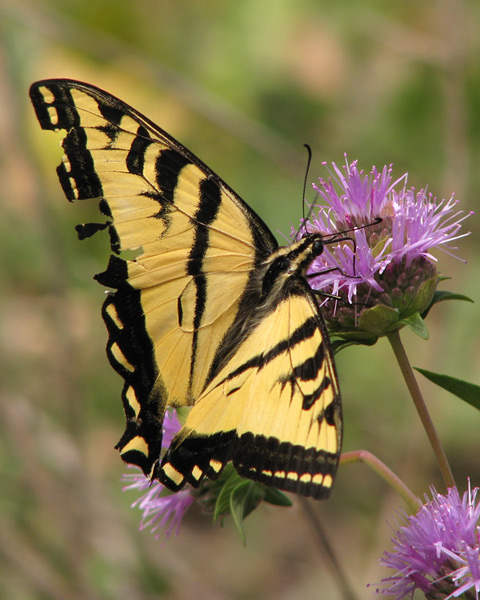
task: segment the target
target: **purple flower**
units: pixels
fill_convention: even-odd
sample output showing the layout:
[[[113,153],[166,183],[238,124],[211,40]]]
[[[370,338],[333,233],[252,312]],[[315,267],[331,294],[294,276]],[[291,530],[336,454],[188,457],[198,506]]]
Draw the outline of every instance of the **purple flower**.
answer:
[[[447,495],[441,495],[431,488],[432,501],[426,497],[426,502],[414,516],[404,517],[407,524],[400,526],[393,539],[394,552],[385,552],[380,564],[394,570],[395,574],[382,580],[383,588],[378,593],[395,596],[396,600],[411,597],[417,589],[426,594],[426,598],[441,598],[445,600],[461,597],[478,600],[480,589],[480,524],[480,503],[476,502],[478,487],[471,491],[469,483],[468,490],[461,499],[456,488],[449,488]]]
[[[164,419],[163,424],[163,431],[162,446],[165,450],[169,447],[173,438],[181,429],[181,425],[178,418],[177,411],[171,407],[168,407],[166,410]]]
[[[195,500],[190,488],[186,488],[175,493],[171,493],[159,482],[148,479],[142,472],[131,474],[125,474],[122,480],[129,483],[122,489],[127,490],[137,490],[144,493],[132,504],[132,508],[138,506],[143,513],[139,529],[149,528],[156,533],[157,538],[163,535],[168,539],[173,531],[178,536],[181,520],[188,509]]]
[[[195,500],[189,486],[173,494],[158,481],[150,480],[139,469],[137,473],[130,473],[123,476],[122,481],[128,483],[122,490],[136,490],[143,494],[133,502],[132,507],[138,507],[143,513],[139,529],[149,528],[156,533],[157,538],[163,535],[168,539],[173,531],[178,535],[181,520],[188,509]],[[163,426],[162,448],[168,448],[173,438],[181,427],[176,411],[169,407],[166,411]]]
[[[357,169],[357,160],[350,164],[346,161],[342,170],[334,163],[328,180],[319,179],[319,185],[313,185],[325,205],[313,205],[319,211],[303,223],[297,237],[306,233],[321,232],[325,237],[326,244],[323,252],[311,265],[307,274],[312,287],[342,299],[344,303],[326,301],[325,317],[332,331],[343,332],[358,329],[363,311],[381,304],[397,312],[386,315],[389,327],[398,328],[400,321],[426,309],[430,303],[438,281],[438,275],[432,249],[438,248],[450,254],[457,249],[450,244],[469,233],[460,233],[462,221],[469,216],[456,209],[457,201],[453,198],[439,201],[426,191],[406,187],[407,174],[393,181],[391,164],[378,171],[374,166],[369,175]],[[365,319],[366,331],[370,322]]]

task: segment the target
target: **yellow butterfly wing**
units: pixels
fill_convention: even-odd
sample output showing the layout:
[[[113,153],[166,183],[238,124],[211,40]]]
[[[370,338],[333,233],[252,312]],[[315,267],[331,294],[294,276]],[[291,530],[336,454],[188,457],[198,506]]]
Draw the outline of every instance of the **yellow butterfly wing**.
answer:
[[[276,241],[261,219],[208,167],[155,124],[122,101],[93,86],[69,80],[49,80],[32,84],[30,95],[39,121],[43,129],[64,130],[64,160],[56,171],[68,200],[97,199],[105,221],[77,227],[80,237],[87,237],[99,230],[108,228],[113,252],[107,270],[95,279],[114,290],[104,303],[103,314],[109,334],[108,355],[113,367],[125,380],[122,396],[128,426],[118,445],[124,461],[139,465],[145,473],[160,477],[171,489],[178,489],[186,479],[197,486],[206,470],[197,471],[200,460],[181,462],[182,475],[167,476],[168,458],[160,472],[162,425],[166,406],[193,405],[192,415],[178,438],[190,443],[195,436],[185,434],[198,426],[203,442],[207,436],[214,447],[225,423],[234,423],[241,441],[248,434],[277,440],[267,421],[278,402],[280,410],[295,416],[280,441],[301,447],[310,444],[302,411],[297,408],[299,397],[307,395],[310,382],[291,374],[320,341],[326,343],[326,357],[317,370],[319,385],[330,368],[329,381],[336,381],[328,340],[315,299],[304,281],[301,295],[291,293],[294,284],[265,294],[268,269],[277,253],[291,253],[291,249],[278,249]],[[265,324],[265,295],[270,308],[293,334],[297,324],[313,316],[316,322],[313,346],[300,351],[295,345],[266,368],[251,371],[244,389],[219,392],[227,384],[218,382],[254,353],[266,334],[274,340],[276,333]],[[207,476],[216,477],[227,460],[221,457],[222,451],[244,475],[308,495],[325,495],[280,482],[279,467],[271,478],[267,477],[268,465],[261,469],[242,458],[242,443],[236,441],[226,453],[219,449],[205,452],[213,462]],[[273,388],[265,408],[256,395],[270,390],[267,378],[274,376],[277,367],[297,383],[290,383],[293,408],[287,410],[284,394]],[[338,406],[337,392],[321,392],[314,413]],[[215,426],[215,415],[222,413],[231,396],[235,398],[235,410],[228,409]],[[285,466],[287,483],[294,480],[295,462]],[[120,256],[123,250],[136,250],[136,258],[127,260]],[[336,458],[339,452],[340,420],[334,419],[337,430]],[[207,422],[202,407],[214,404]],[[294,299],[302,309],[294,316],[291,307]],[[323,444],[327,429],[320,427],[323,437],[311,447]],[[327,489],[325,479],[318,489]]]
[[[245,337],[227,363],[209,384],[189,413],[185,426],[172,442],[161,466],[156,469],[155,475],[170,487],[180,487],[186,482],[196,486],[204,476],[214,478],[230,460],[241,475],[281,489],[319,498],[328,496],[337,467],[342,432],[340,395],[328,340],[322,323],[318,317],[318,304],[301,280],[290,281],[284,295]]]

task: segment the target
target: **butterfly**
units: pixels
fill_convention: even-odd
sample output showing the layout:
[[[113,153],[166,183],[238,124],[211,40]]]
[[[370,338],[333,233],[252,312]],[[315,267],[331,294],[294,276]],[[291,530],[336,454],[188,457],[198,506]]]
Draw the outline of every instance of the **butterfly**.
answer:
[[[99,222],[76,226],[80,239],[107,229],[112,251],[106,270],[94,278],[110,289],[102,313],[108,332],[107,352],[111,365],[125,379],[122,395],[127,427],[117,446],[125,462],[139,466],[147,476],[176,491],[187,483],[197,488],[204,478],[216,479],[230,461],[241,476],[284,490],[319,499],[328,497],[336,473],[342,438],[341,401],[332,350],[317,298],[304,276],[313,259],[323,252],[324,242],[320,233],[310,233],[282,248],[260,217],[204,163],[154,123],[121,100],[91,85],[71,80],[57,79],[34,82],[29,92],[38,119],[43,130],[62,130],[64,157],[56,172],[68,201],[96,200],[102,217]],[[162,454],[162,426],[166,407],[191,407],[185,424]]]

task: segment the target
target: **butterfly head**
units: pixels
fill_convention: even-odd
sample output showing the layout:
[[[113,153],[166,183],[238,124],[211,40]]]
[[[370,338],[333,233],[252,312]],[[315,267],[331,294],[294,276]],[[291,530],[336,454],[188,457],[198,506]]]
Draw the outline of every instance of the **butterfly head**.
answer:
[[[308,268],[314,259],[323,253],[324,247],[323,236],[319,233],[306,234],[307,235],[288,246],[281,247],[271,254],[265,263],[265,269],[262,284],[262,291],[263,295],[270,294],[275,288],[279,290],[293,277],[298,276],[304,277]]]

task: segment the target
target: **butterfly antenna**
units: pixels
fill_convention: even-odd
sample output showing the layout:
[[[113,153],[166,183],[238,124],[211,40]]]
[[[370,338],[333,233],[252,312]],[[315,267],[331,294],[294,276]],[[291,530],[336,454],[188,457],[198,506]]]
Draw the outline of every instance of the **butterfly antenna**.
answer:
[[[323,242],[328,244],[333,243],[347,239],[353,239],[344,235],[347,233],[363,230],[373,226],[382,222],[383,221],[382,217],[375,217],[372,221],[366,224],[360,226],[356,226],[331,234],[329,239],[323,240]]]
[[[304,208],[305,206],[306,188],[308,177],[309,172],[312,160],[312,151],[309,145],[305,143],[304,146],[307,151],[307,162],[304,179],[303,185],[302,202],[302,208],[303,218],[305,222],[305,212]]]
[[[302,223],[305,228],[306,233],[308,233],[307,228],[308,220],[310,216],[312,211],[312,207],[311,206],[307,215],[305,215],[305,209],[306,189],[308,178],[310,168],[312,160],[312,151],[310,146],[305,143],[304,146],[307,151],[307,162],[304,179],[303,185],[302,196]],[[301,226],[297,231],[295,239],[298,239],[299,232],[301,228]]]

